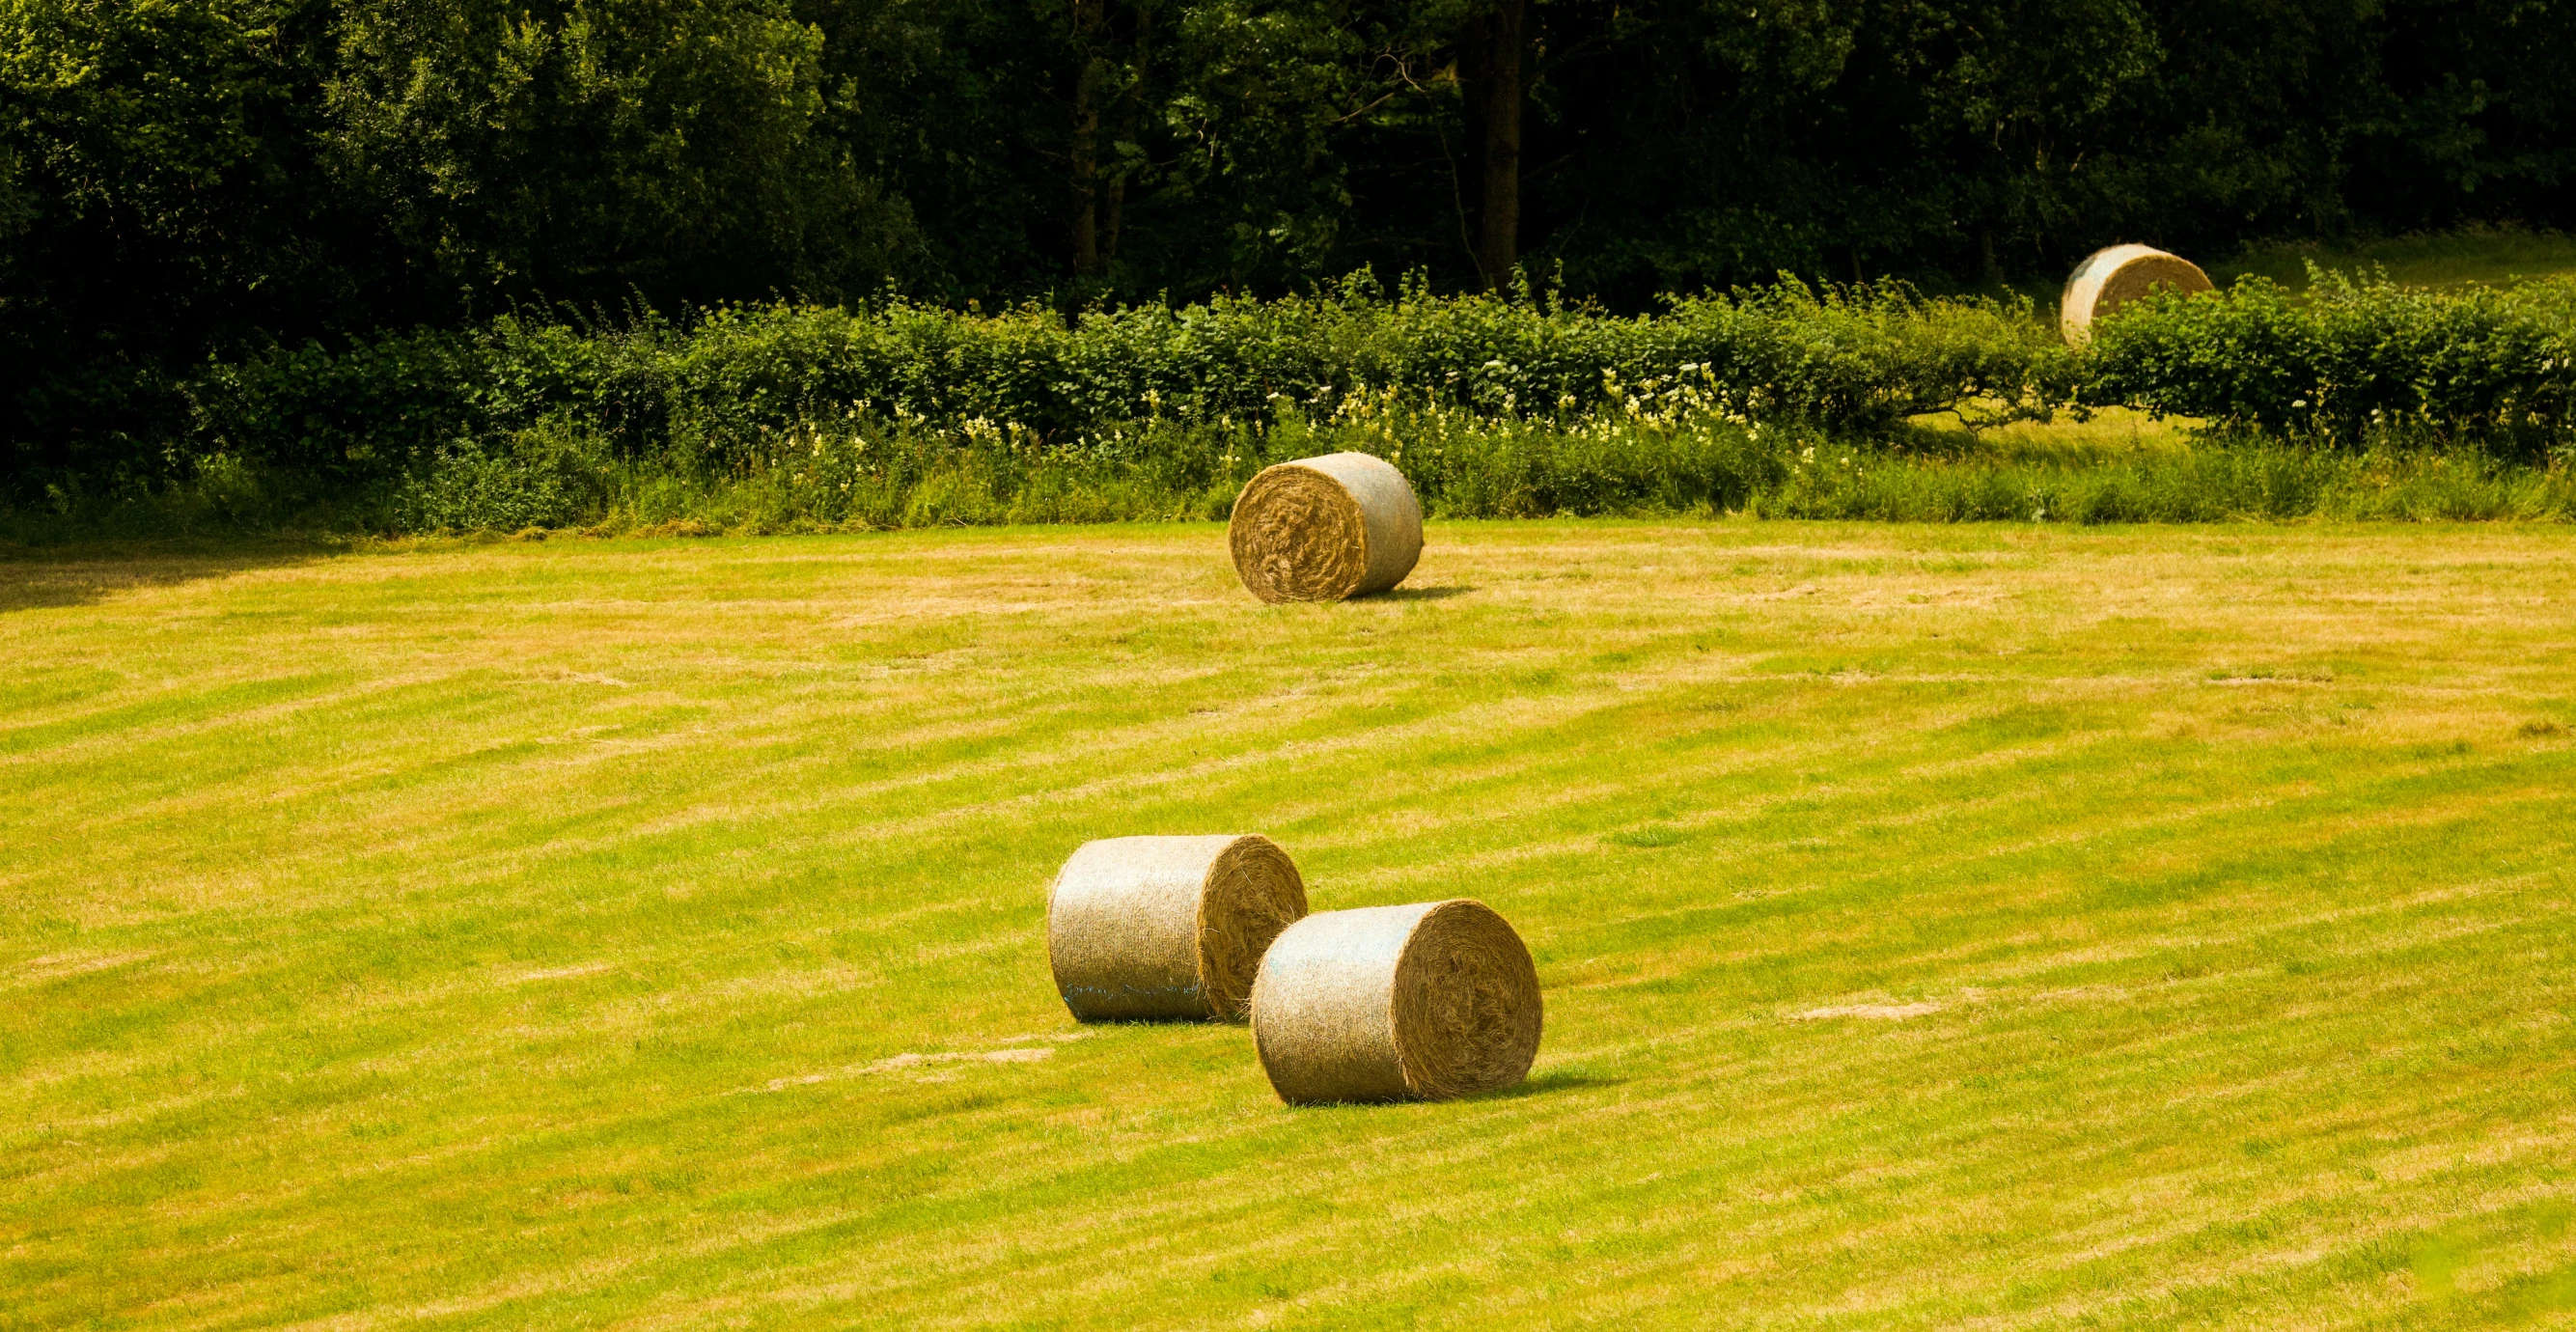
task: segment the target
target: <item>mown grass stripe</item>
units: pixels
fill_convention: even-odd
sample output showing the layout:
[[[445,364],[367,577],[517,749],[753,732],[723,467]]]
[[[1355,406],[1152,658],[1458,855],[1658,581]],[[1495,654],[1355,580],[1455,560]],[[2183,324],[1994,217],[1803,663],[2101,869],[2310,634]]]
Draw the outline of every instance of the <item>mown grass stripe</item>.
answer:
[[[1459,596],[1273,614],[1232,597],[1204,532],[1007,534],[364,556],[8,613],[0,638],[42,670],[113,657],[154,688],[228,689],[285,653],[344,682],[287,717],[229,703],[128,747],[75,738],[2,767],[12,844],[36,847],[0,883],[0,1279],[21,1296],[0,1327],[100,1319],[141,1325],[1214,1324],[1519,1321],[1831,1326],[2176,1322],[2376,1324],[2539,1306],[2574,1253],[2530,1217],[2576,1188],[2560,1169],[2576,1055],[2563,1028],[2568,741],[2517,727],[2555,706],[2569,569],[2558,533],[2342,530],[2094,533],[1583,524],[1442,528],[1423,574]],[[1296,850],[1322,903],[1467,892],[1504,905],[1540,954],[1552,1027],[1524,1093],[1454,1106],[1299,1114],[1272,1103],[1235,1030],[1109,1029],[1026,1064],[934,1063],[744,1096],[779,1079],[1071,1031],[1042,976],[1042,885],[1065,850],[1103,824],[1262,827]],[[2464,1224],[2450,1305],[2418,1300],[2413,1255]],[[123,683],[66,707],[121,706]]]

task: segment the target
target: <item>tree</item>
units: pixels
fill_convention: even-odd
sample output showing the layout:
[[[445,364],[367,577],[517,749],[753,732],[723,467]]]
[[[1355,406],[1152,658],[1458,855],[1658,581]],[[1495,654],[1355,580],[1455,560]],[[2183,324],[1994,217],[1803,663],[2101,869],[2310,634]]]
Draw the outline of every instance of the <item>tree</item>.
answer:
[[[819,32],[775,0],[343,0],[326,135],[333,172],[390,230],[401,281],[421,306],[541,296],[615,305],[635,290],[660,303],[719,300],[780,289],[831,299],[858,297],[887,278],[910,234],[908,213],[815,127],[827,111]]]
[[[1475,184],[1475,261],[1480,282],[1489,289],[1507,286],[1520,261],[1523,111],[1525,104],[1526,0],[1490,0],[1469,15],[1458,42],[1459,77]]]
[[[2141,239],[2207,254],[2252,238],[2513,220],[2576,223],[2576,4],[2566,0],[1183,0],[1179,0],[0,0],[0,426],[11,474],[151,475],[189,404],[177,387],[206,362],[272,341],[353,339],[384,327],[456,325],[518,302],[684,306],[785,294],[859,300],[891,282],[938,301],[1146,299],[1295,290],[1366,267],[1448,288],[1502,285],[1517,266],[1549,265],[1576,291],[1622,308],[1787,271],[1848,280],[1894,272],[1932,283],[2052,270],[2105,240]]]

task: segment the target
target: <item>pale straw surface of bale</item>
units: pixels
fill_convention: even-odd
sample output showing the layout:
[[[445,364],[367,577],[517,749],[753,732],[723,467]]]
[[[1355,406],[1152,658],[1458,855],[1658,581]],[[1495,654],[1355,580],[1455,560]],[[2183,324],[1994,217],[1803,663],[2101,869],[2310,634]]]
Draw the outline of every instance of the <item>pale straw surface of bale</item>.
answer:
[[[1443,1099],[1506,1087],[1524,1079],[1540,1044],[1543,1005],[1531,955],[1507,921],[1479,901],[1457,900],[1330,912],[1308,916],[1281,933],[1262,962],[1252,1001],[1253,1030],[1260,1060],[1278,1095],[1289,1104]]]
[[[1414,568],[1422,547],[1421,513],[1409,484],[1394,466],[1372,455],[1346,452],[1278,464],[1263,470],[1245,488],[1235,503],[1229,530],[1231,553],[1244,586],[1264,602],[1337,600],[1392,589]]]
[[[1129,836],[1085,843],[1067,860],[1049,891],[1048,938],[1051,969],[1060,993],[1076,1019],[1239,1019],[1247,1007],[1252,980],[1264,951],[1283,928],[1306,913],[1303,881],[1287,853],[1263,836]]]
[[[2061,332],[2069,342],[2079,343],[2089,338],[2092,325],[2125,304],[2163,286],[2189,294],[2210,291],[2214,285],[2199,267],[2177,256],[2142,245],[2129,244],[2105,248],[2088,257],[2072,272],[2061,296]]]

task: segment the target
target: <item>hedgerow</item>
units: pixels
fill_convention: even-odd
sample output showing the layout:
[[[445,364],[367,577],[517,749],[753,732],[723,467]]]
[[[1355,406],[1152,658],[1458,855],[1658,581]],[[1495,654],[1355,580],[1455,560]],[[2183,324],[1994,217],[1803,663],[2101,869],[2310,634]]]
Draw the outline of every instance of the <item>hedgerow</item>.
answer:
[[[474,332],[402,334],[333,354],[309,344],[214,368],[188,388],[195,407],[188,447],[342,479],[399,473],[464,441],[499,439],[549,417],[575,421],[629,459],[653,455],[692,469],[738,469],[762,459],[785,434],[865,415],[955,427],[982,420],[1064,448],[1118,424],[1164,420],[1218,424],[1333,414],[1345,401],[1381,394],[1492,418],[1587,416],[1688,381],[1740,414],[1853,434],[1881,433],[1909,415],[2021,392],[2034,362],[2052,353],[2026,305],[1921,298],[1902,286],[1817,289],[1789,279],[1769,288],[1678,300],[1661,316],[1620,318],[1525,289],[1509,297],[1439,296],[1410,285],[1389,297],[1361,277],[1313,297],[1093,309],[1069,318],[1035,305],[985,314],[891,299],[858,309],[792,304],[716,307],[681,325],[649,314],[609,327],[509,315]]]
[[[1868,487],[1801,479],[1802,454],[1908,462],[1909,417],[1952,411],[1973,425],[2118,405],[2201,419],[2209,429],[2196,455],[2271,448],[2262,467],[2316,468],[2332,453],[2402,456],[2429,448],[2547,468],[2563,460],[2576,433],[2576,281],[2430,292],[2322,274],[2304,299],[2257,280],[2200,298],[2159,297],[2121,311],[2083,349],[2067,349],[2025,303],[1925,298],[1897,285],[1823,289],[1798,282],[1676,300],[1654,317],[1615,317],[1547,293],[1442,297],[1411,283],[1387,294],[1363,277],[1303,298],[1088,309],[949,310],[892,298],[856,308],[781,303],[605,321],[511,314],[469,331],[396,333],[356,345],[275,347],[158,390],[186,402],[185,418],[109,472],[20,476],[18,514],[158,513],[253,525],[298,512],[312,521],[399,531],[569,526],[712,503],[754,526],[1217,513],[1259,464],[1332,444],[1396,456],[1436,508],[1502,514],[1723,510],[2047,515],[2046,496],[1964,491],[1871,507]],[[2148,517],[2286,512],[2310,501],[2243,498],[2262,468],[2209,460],[2086,490],[2075,512]],[[2176,486],[2237,498],[2191,501]]]
[[[2262,279],[2247,279],[2215,297],[2186,298],[2163,292],[2105,322],[2082,362],[2076,397],[2087,403],[2136,406],[2284,437],[2304,437],[2353,445],[2393,433],[2449,444],[2479,444],[2533,457],[2564,446],[2576,429],[2576,279],[2433,290],[2400,287],[2381,274],[2357,280],[2338,273],[2315,272],[2304,299]]]

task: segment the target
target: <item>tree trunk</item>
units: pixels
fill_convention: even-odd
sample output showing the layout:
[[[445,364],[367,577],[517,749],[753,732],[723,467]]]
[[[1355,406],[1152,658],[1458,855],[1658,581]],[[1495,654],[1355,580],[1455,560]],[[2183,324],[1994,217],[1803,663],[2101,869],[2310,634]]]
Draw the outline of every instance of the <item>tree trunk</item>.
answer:
[[[1127,56],[1129,71],[1110,117],[1112,144],[1136,142],[1143,113],[1143,83],[1152,61],[1150,10],[1138,10],[1134,15],[1134,29]],[[1116,159],[1097,191],[1103,200],[1098,231],[1099,238],[1097,250],[1099,270],[1104,273],[1117,258],[1129,175],[1135,165],[1121,153],[1114,153]]]
[[[1080,64],[1075,79],[1069,159],[1069,179],[1072,195],[1071,237],[1075,270],[1085,276],[1095,275],[1103,269],[1100,235],[1099,127],[1100,121],[1099,91],[1105,71],[1096,44],[1105,25],[1107,0],[1071,0],[1074,43]]]
[[[1494,290],[1508,284],[1519,259],[1520,202],[1525,0],[1498,0],[1491,9],[1471,20],[1461,43],[1461,71],[1473,171],[1476,179],[1476,261],[1483,286]]]
[[[1126,175],[1122,172],[1112,176],[1104,190],[1106,202],[1100,232],[1098,260],[1103,270],[1116,259],[1127,180]]]

